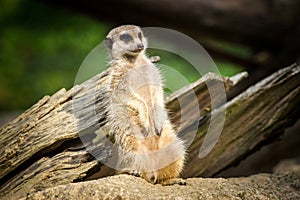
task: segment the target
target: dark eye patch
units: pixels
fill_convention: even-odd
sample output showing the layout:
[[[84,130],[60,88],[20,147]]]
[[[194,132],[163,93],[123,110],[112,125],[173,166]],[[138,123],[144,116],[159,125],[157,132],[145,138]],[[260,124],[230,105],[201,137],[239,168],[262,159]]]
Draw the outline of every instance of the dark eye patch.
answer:
[[[141,41],[142,39],[142,33],[140,31],[138,34],[138,37]]]
[[[123,34],[121,35],[120,36],[120,40],[125,41],[123,42],[128,42],[134,39],[133,38],[131,35],[127,34]]]

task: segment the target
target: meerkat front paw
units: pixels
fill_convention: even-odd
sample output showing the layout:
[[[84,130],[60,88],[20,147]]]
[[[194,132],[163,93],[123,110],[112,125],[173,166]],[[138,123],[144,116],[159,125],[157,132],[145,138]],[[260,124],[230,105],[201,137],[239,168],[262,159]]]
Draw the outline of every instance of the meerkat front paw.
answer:
[[[160,57],[158,56],[153,56],[149,58],[152,63],[158,63],[160,61]]]

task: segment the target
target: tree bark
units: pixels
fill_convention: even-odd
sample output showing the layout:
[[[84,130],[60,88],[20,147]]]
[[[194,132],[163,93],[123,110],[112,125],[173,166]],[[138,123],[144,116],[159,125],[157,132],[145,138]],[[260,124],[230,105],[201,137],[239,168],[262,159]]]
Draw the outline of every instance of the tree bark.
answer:
[[[0,187],[0,197],[6,198],[13,197],[17,198],[23,197],[30,192],[68,183],[81,181],[94,174],[103,165],[90,155],[95,155],[107,158],[111,152],[103,143],[86,147],[82,146],[82,141],[91,141],[95,136],[95,131],[105,124],[105,115],[104,111],[106,94],[104,89],[107,84],[106,71],[81,84],[67,91],[63,89],[51,96],[47,96],[10,123],[0,129],[0,143],[1,147],[0,162],[0,179],[2,183]],[[223,169],[235,163],[253,151],[267,141],[277,136],[294,121],[299,118],[299,108],[300,72],[300,66],[294,65],[279,71],[225,104],[221,101],[211,108],[211,93],[206,86],[213,88],[222,83],[227,91],[238,83],[246,75],[243,73],[230,78],[226,78],[213,74],[207,74],[198,81],[178,91],[167,98],[166,103],[169,110],[173,113],[172,120],[177,126],[180,137],[185,138],[195,129],[197,133],[193,142],[188,151],[189,158],[184,173],[184,177],[202,176],[212,176]],[[226,119],[223,131],[216,145],[208,155],[202,159],[198,158],[199,150],[203,142],[204,136],[208,129],[211,116],[217,116],[226,108]],[[188,102],[191,94],[196,94],[197,101]],[[194,113],[195,109],[196,105],[200,112]],[[184,104],[178,104],[179,100]],[[217,91],[215,98],[219,95]]]

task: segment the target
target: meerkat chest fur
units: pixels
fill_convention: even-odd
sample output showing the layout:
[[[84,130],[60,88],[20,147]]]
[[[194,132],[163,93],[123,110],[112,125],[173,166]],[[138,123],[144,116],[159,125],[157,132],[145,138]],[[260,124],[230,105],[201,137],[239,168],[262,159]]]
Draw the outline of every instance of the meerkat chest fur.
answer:
[[[114,104],[124,108],[122,114],[127,115],[128,119],[131,119],[133,124],[140,126],[141,130],[133,134],[138,137],[143,137],[151,135],[159,135],[161,131],[163,123],[167,118],[166,112],[164,108],[163,91],[163,81],[159,69],[143,54],[141,54],[136,57],[135,62],[130,62],[126,59],[121,59],[112,61],[111,82],[112,100]],[[152,142],[152,146],[157,144],[157,142]]]

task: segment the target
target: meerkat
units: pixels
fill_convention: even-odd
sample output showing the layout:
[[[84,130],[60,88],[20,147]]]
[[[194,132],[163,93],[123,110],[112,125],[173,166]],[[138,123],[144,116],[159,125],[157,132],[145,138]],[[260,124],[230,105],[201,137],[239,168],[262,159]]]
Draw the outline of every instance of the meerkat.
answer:
[[[164,104],[163,81],[162,75],[156,65],[146,55],[147,41],[140,27],[132,25],[124,25],[113,29],[109,32],[105,40],[107,46],[110,54],[109,70],[108,75],[109,94],[110,98],[107,110],[107,127],[109,127],[109,136],[114,137],[114,143],[118,148],[118,163],[117,167],[119,171],[132,174],[137,174],[149,182],[154,184],[158,183],[163,185],[180,184],[185,184],[184,180],[179,177],[183,169],[185,160],[185,148],[184,143],[176,134],[168,117],[168,114]]]

